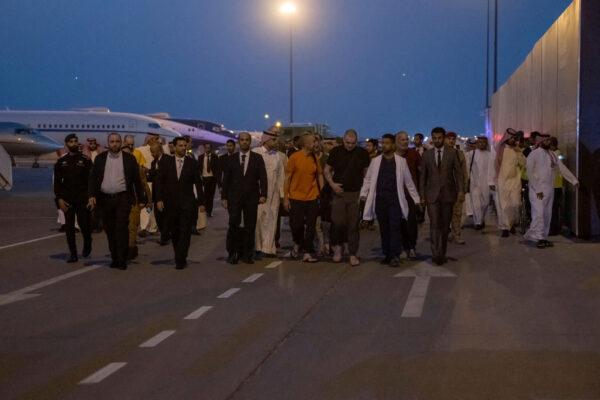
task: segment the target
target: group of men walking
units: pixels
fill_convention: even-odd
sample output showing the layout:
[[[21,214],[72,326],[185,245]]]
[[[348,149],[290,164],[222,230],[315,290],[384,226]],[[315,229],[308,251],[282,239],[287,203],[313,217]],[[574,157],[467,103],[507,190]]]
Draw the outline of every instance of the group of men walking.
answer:
[[[220,188],[221,201],[229,216],[226,246],[229,264],[252,263],[258,257],[277,257],[282,218],[288,216],[293,243],[290,255],[308,263],[319,262],[318,256],[330,257],[333,262],[341,262],[346,251],[350,265],[359,266],[360,225],[377,219],[381,238],[382,264],[398,267],[403,251],[410,259],[415,259],[418,231],[426,209],[429,221],[432,261],[439,266],[445,263],[449,238],[459,245],[465,243],[460,234],[464,212],[472,216],[475,229],[483,231],[491,196],[495,201],[499,227],[504,238],[514,229],[520,206],[523,181],[528,182],[532,222],[524,238],[535,241],[539,249],[552,245],[547,239],[552,215],[555,179],[559,174],[575,185],[577,181],[551,149],[551,138],[538,134],[534,148],[526,157],[516,131],[508,130],[495,149],[490,149],[486,136],[470,142],[465,152],[456,147],[456,134],[439,127],[432,129],[430,143],[426,145],[421,134],[415,135],[411,148],[408,133],[384,134],[380,141],[371,141],[371,152],[358,146],[358,134],[352,129],[346,131],[341,144],[326,149],[319,134],[306,133],[297,139],[287,153],[283,151],[278,129],[273,127],[262,134],[260,147],[251,149],[252,137],[247,131],[239,134],[237,152],[233,141],[227,142],[227,153],[218,157],[208,144],[198,160],[190,154],[190,142],[182,137],[175,138],[168,148],[153,138],[142,148],[134,149],[132,137],[123,139],[115,132],[108,136],[107,151],[95,154],[93,160],[79,152],[78,138],[72,133],[64,139],[68,152],[56,162],[54,185],[58,207],[65,213],[67,240],[70,252],[69,263],[78,261],[74,222],[76,217],[84,239],[83,256],[88,257],[92,249],[90,214],[98,209],[108,240],[113,268],[126,269],[128,260],[138,232],[140,210],[151,210],[161,235],[161,245],[172,242],[177,270],[186,267],[191,234],[195,229],[199,211],[212,216],[215,191]],[[319,251],[315,251],[315,241],[320,242]]]

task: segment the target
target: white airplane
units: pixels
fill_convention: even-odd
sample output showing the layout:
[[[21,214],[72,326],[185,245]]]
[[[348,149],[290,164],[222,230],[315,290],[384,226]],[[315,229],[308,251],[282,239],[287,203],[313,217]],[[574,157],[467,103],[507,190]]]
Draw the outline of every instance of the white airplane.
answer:
[[[63,147],[63,145],[44,136],[39,132],[24,125],[12,122],[0,122],[0,189],[7,190],[11,190],[13,181],[12,174],[13,156],[26,156],[30,155],[36,157],[45,154],[55,152]]]
[[[159,120],[162,125],[167,128],[177,132],[184,137],[186,135],[191,137],[193,145],[196,146],[202,144],[208,143],[218,147],[222,146],[231,138],[225,135],[212,132],[198,127],[191,124],[182,123],[172,119],[168,113],[158,113],[154,114],[148,114],[149,117]]]
[[[35,129],[44,135],[62,144],[65,136],[70,133],[76,133],[81,143],[90,138],[96,138],[99,144],[105,144],[108,133],[115,132],[125,135],[129,134],[134,136],[136,146],[142,146],[148,133],[157,134],[169,141],[181,134],[165,126],[162,121],[142,115],[128,113],[112,112],[106,108],[92,108],[70,111],[22,111],[0,110],[0,121],[20,123],[31,129]]]

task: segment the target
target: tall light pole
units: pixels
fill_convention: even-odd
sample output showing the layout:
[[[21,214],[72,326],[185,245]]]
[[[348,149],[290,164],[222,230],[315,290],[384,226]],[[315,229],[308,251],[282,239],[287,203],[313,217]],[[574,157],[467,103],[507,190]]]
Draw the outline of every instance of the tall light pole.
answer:
[[[289,92],[290,98],[289,103],[290,123],[293,123],[294,118],[293,117],[293,17],[297,11],[297,7],[295,3],[290,1],[283,3],[280,7],[280,11],[283,15],[287,17],[289,21],[289,43],[290,41],[289,50]]]
[[[494,94],[498,88],[498,0],[494,0],[495,4],[494,9],[494,67],[493,74],[494,84],[493,89]]]

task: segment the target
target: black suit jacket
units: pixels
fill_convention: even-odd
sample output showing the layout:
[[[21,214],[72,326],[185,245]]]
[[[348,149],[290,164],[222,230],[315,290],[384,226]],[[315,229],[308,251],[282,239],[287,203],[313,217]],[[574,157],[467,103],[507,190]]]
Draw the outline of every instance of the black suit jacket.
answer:
[[[126,185],[126,190],[130,196],[132,204],[137,203],[142,204],[147,202],[147,198],[146,193],[142,185],[140,175],[140,168],[134,156],[122,151],[122,155]],[[101,186],[103,181],[106,162],[109,152],[106,151],[96,156],[93,167],[91,171],[88,188],[89,196],[97,198],[101,195]]]
[[[219,169],[220,171],[220,162],[219,157],[216,153],[212,153],[210,159],[210,168],[214,178],[219,182],[220,180],[219,178],[220,174]],[[202,178],[204,171],[204,161],[207,154],[201,154],[198,160],[199,174]]]
[[[436,151],[435,147],[426,151],[423,155],[421,165],[419,190],[421,198],[429,203],[440,202],[452,203],[456,202],[458,193],[464,193],[464,188],[463,165],[456,149],[446,146],[443,153],[442,160],[442,165],[439,169],[436,164]]]
[[[180,207],[193,209],[198,205],[204,205],[204,198],[199,176],[197,161],[191,157],[184,157],[184,162],[179,179],[177,177],[176,156],[163,155],[159,162],[156,176],[154,184],[154,194],[155,202],[163,201],[166,209],[171,209]],[[194,194],[194,186],[198,195],[197,200]]]
[[[242,201],[253,203],[258,203],[259,197],[267,197],[268,186],[266,170],[264,160],[261,155],[250,151],[247,169],[244,175],[240,161],[240,153],[236,152],[233,156],[224,158],[223,166],[222,199],[232,203],[242,203]]]

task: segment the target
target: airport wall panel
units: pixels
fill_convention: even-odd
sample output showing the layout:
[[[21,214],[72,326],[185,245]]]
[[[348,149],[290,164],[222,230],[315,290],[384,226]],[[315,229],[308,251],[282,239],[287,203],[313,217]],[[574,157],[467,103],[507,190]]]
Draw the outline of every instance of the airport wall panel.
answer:
[[[558,72],[557,49],[557,35],[558,33],[557,24],[555,23],[542,38],[542,86],[543,90],[542,99],[542,123],[541,132],[552,135],[557,135],[557,94]]]

